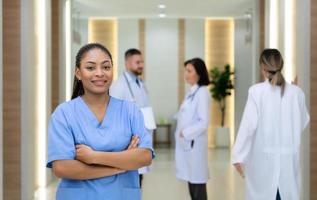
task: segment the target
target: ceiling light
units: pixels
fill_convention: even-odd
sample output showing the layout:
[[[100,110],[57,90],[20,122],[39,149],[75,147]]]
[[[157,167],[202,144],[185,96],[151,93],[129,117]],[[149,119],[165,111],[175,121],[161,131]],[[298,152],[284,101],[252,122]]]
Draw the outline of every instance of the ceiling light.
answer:
[[[166,16],[166,14],[164,13],[160,13],[159,16],[161,18],[165,18]]]
[[[158,4],[158,8],[163,9],[167,8],[166,7],[164,4],[160,4],[159,6]]]

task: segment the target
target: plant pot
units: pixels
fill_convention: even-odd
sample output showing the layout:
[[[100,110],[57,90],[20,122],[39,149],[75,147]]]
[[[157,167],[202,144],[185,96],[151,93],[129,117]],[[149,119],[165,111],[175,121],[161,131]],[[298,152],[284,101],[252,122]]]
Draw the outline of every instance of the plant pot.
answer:
[[[230,144],[230,132],[229,128],[225,127],[219,127],[217,128],[216,129],[216,147],[227,148],[229,148]]]

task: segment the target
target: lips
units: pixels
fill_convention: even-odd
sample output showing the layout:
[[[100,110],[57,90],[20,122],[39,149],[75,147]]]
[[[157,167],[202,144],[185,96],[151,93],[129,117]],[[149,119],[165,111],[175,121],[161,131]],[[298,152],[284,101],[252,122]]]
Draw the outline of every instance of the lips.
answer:
[[[94,85],[99,86],[104,86],[106,84],[107,80],[93,80],[95,81],[91,81]]]

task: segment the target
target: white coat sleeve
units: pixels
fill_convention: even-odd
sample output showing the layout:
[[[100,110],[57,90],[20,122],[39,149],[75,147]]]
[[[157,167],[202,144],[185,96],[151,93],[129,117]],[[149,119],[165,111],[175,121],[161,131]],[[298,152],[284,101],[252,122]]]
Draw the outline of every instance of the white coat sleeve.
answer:
[[[303,92],[301,92],[301,103],[300,101],[301,105],[300,104],[301,108],[301,118],[302,132],[305,129],[308,124],[310,120],[310,117],[308,113],[305,101],[305,96]]]
[[[124,94],[125,90],[122,86],[122,81],[120,76],[115,82],[113,82],[110,88],[109,94],[111,94],[109,95],[118,99],[125,100],[125,96]]]
[[[250,89],[249,90],[248,99],[246,104],[240,125],[235,143],[233,148],[232,159],[232,164],[239,163],[245,163],[248,155],[251,148],[253,137],[257,127],[258,120],[258,116],[259,116],[255,100]]]
[[[197,115],[198,117],[196,122],[192,123],[192,126],[189,126],[182,130],[183,135],[186,140],[192,140],[196,137],[208,130],[210,111],[210,95],[208,91],[207,90],[203,90],[195,95],[197,95],[197,105],[196,109]]]

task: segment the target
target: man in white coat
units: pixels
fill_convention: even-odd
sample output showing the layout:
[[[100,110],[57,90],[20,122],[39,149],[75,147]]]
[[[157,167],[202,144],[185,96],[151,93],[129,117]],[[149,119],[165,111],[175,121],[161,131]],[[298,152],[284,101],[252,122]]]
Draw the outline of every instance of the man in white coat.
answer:
[[[309,116],[306,107],[304,94],[299,87],[286,83],[281,73],[283,66],[283,60],[281,55],[277,49],[265,49],[260,58],[260,63],[263,73],[267,80],[265,82],[254,85],[249,90],[248,98],[241,122],[236,141],[233,149],[232,162],[235,166],[240,174],[245,178],[247,200],[299,200],[300,198],[300,146],[301,134],[309,122]]]
[[[143,58],[141,52],[137,49],[131,48],[133,49],[128,49],[125,53],[125,64],[126,70],[121,74],[117,80],[112,83],[110,90],[110,95],[116,98],[124,100],[133,101],[140,108],[143,113],[146,127],[151,135],[154,128],[155,130],[155,124],[153,115],[152,110],[149,106],[148,94],[143,82],[139,77],[143,74],[144,64]],[[140,186],[142,183],[143,178],[142,174],[150,172],[150,166],[139,169],[140,179]]]

